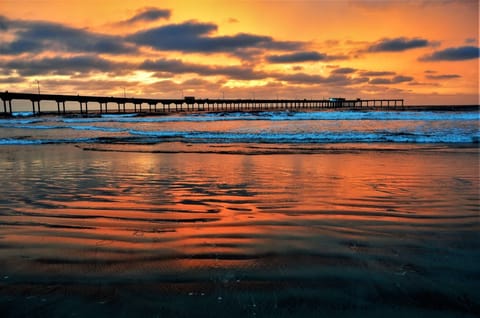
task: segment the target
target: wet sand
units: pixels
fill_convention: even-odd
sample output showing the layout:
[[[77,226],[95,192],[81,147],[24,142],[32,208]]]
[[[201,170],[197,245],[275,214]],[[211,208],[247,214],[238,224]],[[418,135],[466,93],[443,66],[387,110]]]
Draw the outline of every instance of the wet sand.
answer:
[[[4,146],[0,154],[2,183],[0,201],[0,309],[3,317],[133,316],[150,317],[280,317],[359,316],[382,317],[474,317],[480,314],[480,281],[479,154],[475,144],[461,148],[396,145],[358,149],[323,146],[319,149],[302,145],[302,151],[254,150],[244,145],[235,145],[227,152],[219,151],[220,146],[183,145],[181,152],[173,143],[168,151],[148,146],[78,146],[70,145]],[[88,151],[83,148],[100,148],[105,151]]]

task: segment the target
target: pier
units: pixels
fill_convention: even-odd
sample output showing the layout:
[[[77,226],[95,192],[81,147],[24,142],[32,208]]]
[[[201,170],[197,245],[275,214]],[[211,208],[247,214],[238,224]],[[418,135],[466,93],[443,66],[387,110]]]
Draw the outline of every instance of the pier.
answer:
[[[164,113],[188,111],[252,111],[275,110],[318,109],[341,108],[371,108],[394,109],[404,106],[404,99],[356,99],[350,100],[342,98],[332,98],[319,100],[309,99],[202,99],[188,96],[182,99],[167,99],[124,97],[117,97],[77,95],[39,94],[8,92],[0,92],[0,98],[2,102],[0,113],[5,116],[11,116],[16,110],[14,101],[26,101],[31,103],[31,111],[35,116],[44,113],[56,113],[60,114],[77,113],[84,115],[92,114],[121,113]],[[56,102],[56,109],[42,110],[42,102]],[[66,110],[66,102],[78,104],[73,110]]]

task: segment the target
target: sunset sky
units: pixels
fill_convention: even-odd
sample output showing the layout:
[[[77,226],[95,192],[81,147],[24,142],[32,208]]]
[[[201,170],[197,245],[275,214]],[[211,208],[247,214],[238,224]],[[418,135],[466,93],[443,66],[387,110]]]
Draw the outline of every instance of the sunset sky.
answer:
[[[76,1],[54,0],[0,0],[0,91],[37,92],[37,80],[42,93],[79,94],[120,96],[157,97],[180,98],[185,95],[207,98],[323,98],[338,96],[349,98],[404,98],[407,104],[479,104],[479,5],[477,0],[240,0],[170,0],[156,1],[134,0],[90,0]]]

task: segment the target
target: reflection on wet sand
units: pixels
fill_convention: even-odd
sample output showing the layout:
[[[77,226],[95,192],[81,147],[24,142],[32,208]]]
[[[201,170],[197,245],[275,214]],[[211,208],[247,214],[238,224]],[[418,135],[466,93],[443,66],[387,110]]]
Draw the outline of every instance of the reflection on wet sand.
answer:
[[[0,223],[1,266],[0,303],[10,315],[26,315],[36,310],[43,314],[61,316],[67,313],[98,314],[190,315],[199,310],[218,310],[215,315],[227,312],[234,316],[260,314],[267,316],[311,315],[315,313],[349,315],[398,313],[475,315],[480,308],[480,296],[478,292],[479,230],[479,177],[477,152],[419,151],[358,151],[334,153],[257,156],[210,154],[176,154],[84,151],[74,146],[30,148],[12,147],[1,153],[0,167],[3,177]]]

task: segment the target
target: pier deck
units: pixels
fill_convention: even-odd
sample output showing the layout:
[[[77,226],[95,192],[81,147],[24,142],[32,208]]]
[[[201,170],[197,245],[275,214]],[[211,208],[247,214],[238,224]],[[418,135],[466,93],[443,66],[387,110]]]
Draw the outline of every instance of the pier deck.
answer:
[[[0,98],[3,105],[0,109],[4,115],[12,115],[15,110],[14,101],[22,100],[31,102],[31,110],[34,115],[42,114],[41,102],[56,102],[58,114],[66,114],[65,102],[71,102],[78,103],[78,108],[68,111],[87,115],[91,112],[98,113],[129,113],[148,112],[152,113],[188,111],[238,111],[308,109],[337,108],[360,108],[364,107],[383,108],[391,108],[404,107],[404,99],[356,99],[352,100],[332,98],[319,100],[303,99],[197,99],[193,97],[186,97],[182,99],[164,99],[129,97],[117,97],[77,95],[39,94],[8,92],[0,92]],[[126,107],[128,103],[130,107]]]

